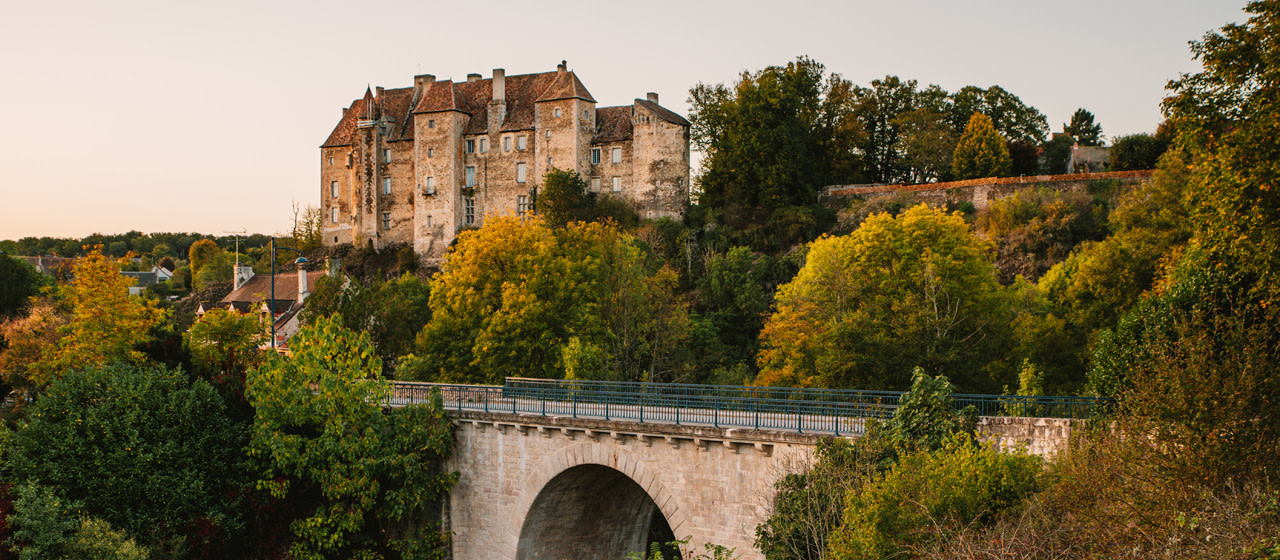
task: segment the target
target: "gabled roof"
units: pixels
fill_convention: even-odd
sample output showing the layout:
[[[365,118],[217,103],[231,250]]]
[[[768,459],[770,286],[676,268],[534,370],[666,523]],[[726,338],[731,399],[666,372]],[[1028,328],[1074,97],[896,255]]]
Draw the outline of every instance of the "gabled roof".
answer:
[[[595,103],[596,101],[577,77],[575,73],[570,71],[557,74],[555,81],[537,98],[537,102],[542,102],[576,98]]]
[[[222,298],[221,302],[260,302],[269,300],[272,296],[271,289],[271,275],[254,275],[248,280],[241,287]],[[276,273],[275,290],[275,296],[278,310],[284,310],[278,306],[284,300],[298,300],[298,273],[294,272]],[[317,280],[325,275],[325,271],[307,271],[307,278],[308,292],[314,292]]]
[[[670,123],[686,127],[691,126],[689,121],[677,114],[657,104],[644,99],[635,99],[635,104],[652,112],[659,118]]]
[[[414,114],[423,113],[449,111],[458,111],[470,113],[470,111],[465,110],[466,104],[462,102],[451,79],[431,83],[413,111]]]
[[[351,106],[344,112],[342,117],[337,125],[326,140],[321,146],[323,148],[345,146],[349,146],[356,127],[357,120],[357,116],[364,112],[365,99],[359,99],[352,102]]]
[[[632,117],[633,108],[628,106],[598,108],[596,112],[596,122],[597,128],[592,143],[595,144],[622,141],[631,138],[633,134]]]

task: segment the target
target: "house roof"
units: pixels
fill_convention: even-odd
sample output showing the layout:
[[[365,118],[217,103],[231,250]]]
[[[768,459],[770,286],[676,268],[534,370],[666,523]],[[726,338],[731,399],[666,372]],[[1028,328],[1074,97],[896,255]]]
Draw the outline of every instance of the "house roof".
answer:
[[[597,129],[592,143],[604,143],[621,141],[631,138],[633,133],[632,118],[633,107],[629,106],[620,106],[616,107],[607,107],[596,109],[596,121]]]
[[[135,287],[145,287],[156,284],[161,280],[155,270],[143,272],[129,271],[121,271],[120,275],[127,277],[135,279]]]
[[[659,118],[670,123],[686,127],[692,126],[689,121],[677,114],[653,102],[643,99],[636,99],[635,104],[652,112]]]
[[[595,103],[596,101],[577,77],[571,70],[563,73],[556,73],[554,80],[536,100],[542,102],[576,98]]]
[[[241,287],[222,298],[221,302],[260,302],[269,300],[271,296],[271,275],[256,275],[246,281]],[[298,300],[298,276],[296,272],[276,273],[275,296],[278,311],[289,307],[281,307],[281,301],[286,300]],[[307,271],[307,278],[308,292],[314,292],[317,280],[325,275],[325,271]]]

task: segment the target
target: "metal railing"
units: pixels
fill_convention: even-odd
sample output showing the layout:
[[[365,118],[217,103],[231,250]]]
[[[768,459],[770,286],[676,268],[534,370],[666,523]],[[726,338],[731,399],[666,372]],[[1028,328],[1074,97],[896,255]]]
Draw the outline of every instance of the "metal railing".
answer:
[[[904,392],[613,382],[508,378],[504,386],[415,383],[396,382],[391,405],[404,405],[426,402],[438,391],[446,409],[533,415],[718,427],[731,427],[838,435],[861,434],[868,418],[888,418],[898,406]],[[983,416],[1026,416],[1072,418],[1088,418],[1106,403],[1090,397],[1034,397],[958,394],[953,396],[958,409],[972,405]]]

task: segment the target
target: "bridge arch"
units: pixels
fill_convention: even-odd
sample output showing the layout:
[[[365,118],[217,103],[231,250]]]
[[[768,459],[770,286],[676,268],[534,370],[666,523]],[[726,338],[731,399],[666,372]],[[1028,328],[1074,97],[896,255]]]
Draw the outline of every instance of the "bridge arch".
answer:
[[[669,527],[672,536],[686,536],[691,528],[679,497],[664,485],[657,473],[620,446],[586,442],[565,447],[549,457],[526,478],[508,525],[516,531],[512,558],[532,557],[530,551],[539,547],[539,538],[555,538],[559,527],[550,516],[564,501],[578,503],[608,487],[616,507],[600,513],[604,523],[639,523],[636,527],[621,527],[609,538],[619,546],[626,540],[635,538],[635,530],[645,533],[649,530],[649,514],[658,512]],[[552,521],[550,527],[539,525]],[[642,534],[638,537],[642,542],[646,535]]]

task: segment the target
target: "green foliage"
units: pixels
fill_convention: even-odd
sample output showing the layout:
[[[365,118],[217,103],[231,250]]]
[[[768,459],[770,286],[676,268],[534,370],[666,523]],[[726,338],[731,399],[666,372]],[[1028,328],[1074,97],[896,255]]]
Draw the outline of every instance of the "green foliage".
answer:
[[[542,189],[536,195],[537,212],[551,227],[562,227],[572,221],[584,220],[592,205],[592,202],[587,183],[576,171],[553,168],[543,177]]]
[[[974,113],[956,147],[952,161],[952,172],[957,180],[991,177],[1004,177],[1010,173],[1012,162],[1005,139],[997,132],[989,118],[979,113]]]
[[[139,545],[121,531],[112,529],[109,523],[99,519],[85,518],[80,521],[79,526],[67,546],[69,553],[66,560],[147,560],[150,556],[149,549]]]
[[[564,377],[564,345],[576,336],[584,349],[592,345],[606,351],[605,371],[579,374],[592,378],[659,381],[676,377],[686,366],[684,341],[691,327],[686,307],[676,292],[678,277],[669,269],[651,270],[635,238],[610,225],[580,222],[553,229],[540,219],[507,217],[492,220],[482,229],[461,234],[446,259],[442,272],[432,280],[430,303],[433,317],[418,336],[418,356],[433,368],[424,379],[500,383],[505,376]]]
[[[951,173],[951,161],[959,136],[952,128],[944,115],[927,108],[921,108],[898,115],[895,120],[903,135],[902,162],[909,170],[909,181],[915,183],[949,180]]]
[[[192,355],[192,360],[198,372],[208,380],[236,380],[238,384],[242,382],[247,371],[261,359],[257,348],[264,342],[266,327],[263,319],[256,314],[242,314],[222,309],[214,309],[207,312],[183,334],[184,345]]]
[[[444,416],[441,402],[384,410],[378,406],[391,396],[391,386],[381,375],[381,365],[366,334],[357,334],[342,327],[341,317],[318,318],[291,339],[291,357],[274,357],[251,373],[246,394],[256,411],[248,453],[265,464],[257,486],[280,499],[291,495],[306,505],[291,524],[294,541],[289,553],[296,559],[347,558],[380,558],[389,551],[396,551],[401,558],[434,558],[442,554],[443,537],[434,523],[423,523],[433,504],[444,497],[457,477],[440,469],[452,450],[452,427]]]
[[[996,243],[997,251],[996,265],[999,270],[1001,283],[1009,285],[1018,275],[1033,281],[1040,278],[1049,268],[1065,259],[1081,242],[1102,240],[1107,234],[1107,206],[1097,203],[1088,194],[1036,189],[1017,191],[1010,195],[991,202],[990,206],[975,218],[975,228]]]
[[[1068,173],[1067,169],[1075,139],[1069,135],[1061,134],[1055,136],[1042,146],[1042,153],[1040,170],[1042,174],[1054,175]]]
[[[720,222],[740,230],[758,227],[779,209],[815,205],[820,187],[848,181],[854,171],[848,166],[856,128],[847,113],[853,86],[837,75],[825,76],[824,66],[804,56],[783,67],[773,66],[754,73],[744,72],[734,86],[698,84],[690,92],[692,107],[690,113],[692,143],[705,154],[698,185],[700,189],[698,204],[718,211]]]
[[[729,366],[741,363],[751,363],[756,353],[758,337],[771,303],[771,295],[779,282],[779,277],[789,276],[787,264],[769,256],[754,254],[745,247],[733,247],[727,253],[714,255],[705,263],[706,271],[699,282],[698,308],[716,334],[719,346],[716,350],[720,357],[720,365]]]
[[[213,240],[203,239],[192,244],[188,252],[188,259],[189,265],[192,271],[193,277],[198,278],[205,265],[210,264],[217,255],[223,252]]]
[[[1100,146],[1103,142],[1102,128],[1100,124],[1095,123],[1095,116],[1090,112],[1082,108],[1078,108],[1073,115],[1070,122],[1063,125],[1064,133],[1074,137],[1080,146]]]
[[[1003,510],[1020,506],[1024,499],[1041,488],[1041,459],[1021,452],[1009,453],[978,445],[968,436],[956,436],[945,440],[937,451],[923,450],[908,454],[883,477],[848,493],[843,522],[832,536],[828,554],[832,557],[854,559],[877,559],[901,555],[908,546],[938,538],[974,523],[984,523]]]
[[[954,131],[958,134],[962,133],[974,113],[980,113],[990,118],[994,127],[1001,135],[1010,140],[1037,143],[1042,142],[1048,133],[1048,125],[1045,116],[1035,108],[1024,104],[1017,96],[998,86],[994,86],[984,89],[973,86],[966,86],[950,96],[950,120]]]
[[[416,336],[432,317],[429,304],[430,284],[411,273],[390,280],[370,280],[366,282],[342,276],[325,276],[318,281],[314,292],[309,298],[303,312],[303,323],[338,313],[346,329],[368,333],[380,357],[387,360],[409,353],[413,347]]]
[[[49,284],[48,279],[23,261],[0,253],[0,320],[24,315],[29,306],[30,298],[37,295],[41,288]]]
[[[946,372],[969,391],[999,387],[1004,373],[992,358],[1004,352],[1010,318],[991,263],[991,245],[973,235],[961,217],[919,205],[894,218],[885,213],[870,217],[851,236],[821,238],[811,244],[804,267],[791,282],[778,288],[775,311],[761,331],[760,374],[755,383],[769,385],[859,388],[904,388],[909,384],[911,367],[920,365],[931,371]]]
[[[200,519],[229,530],[238,526],[236,507],[228,492],[246,479],[241,450],[245,442],[244,431],[228,417],[222,398],[204,381],[189,382],[181,372],[165,369],[118,365],[72,371],[48,387],[6,444],[8,470],[15,481],[36,483],[51,488],[67,500],[81,503],[86,513],[107,521],[155,549],[171,551],[180,546],[187,526]]]
[[[925,453],[941,448],[958,437],[972,438],[976,416],[971,406],[957,413],[950,382],[944,377],[931,378],[916,368],[913,385],[891,417],[883,422],[869,421],[866,433],[858,440],[830,439],[820,440],[816,448],[816,462],[808,472],[785,476],[774,485],[777,492],[770,517],[757,528],[756,544],[769,560],[815,560],[829,557],[831,539],[839,530],[846,516],[846,495],[874,481],[879,474],[891,468],[902,453]]]
[[[76,515],[80,513],[81,504],[63,499],[49,488],[29,483],[13,487],[14,500],[13,511],[5,521],[14,526],[13,536],[7,544],[14,545],[20,560],[39,560],[45,558],[65,558],[68,551],[68,543],[77,526]]]
[[[1186,193],[1191,211],[1191,223],[1197,239],[1206,249],[1233,259],[1243,269],[1260,278],[1258,289],[1271,294],[1280,294],[1280,202],[1280,132],[1280,96],[1275,85],[1280,78],[1280,42],[1273,40],[1280,32],[1280,3],[1273,0],[1252,2],[1244,9],[1251,14],[1246,24],[1230,24],[1192,44],[1192,51],[1205,67],[1202,72],[1185,75],[1169,84],[1172,95],[1164,100],[1164,109],[1178,132],[1177,144],[1188,152],[1195,165]]]
[[[1141,170],[1154,169],[1161,156],[1168,150],[1169,143],[1147,134],[1134,134],[1115,138],[1110,149],[1110,169],[1114,171]]]

